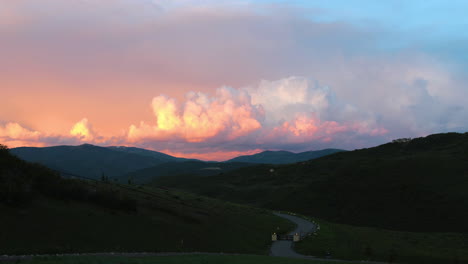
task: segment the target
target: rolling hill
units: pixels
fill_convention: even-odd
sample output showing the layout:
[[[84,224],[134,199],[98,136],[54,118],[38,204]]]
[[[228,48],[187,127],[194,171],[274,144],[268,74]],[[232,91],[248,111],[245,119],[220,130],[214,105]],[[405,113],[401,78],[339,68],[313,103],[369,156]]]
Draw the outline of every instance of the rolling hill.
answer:
[[[318,158],[324,156],[339,152],[342,152],[346,150],[334,149],[324,149],[324,150],[301,152],[302,153],[294,153],[286,151],[266,151],[252,155],[240,156],[227,161],[228,162],[243,162],[247,163],[270,164],[287,164],[299,162]]]
[[[152,183],[156,186],[163,186],[182,189],[222,199],[270,208],[287,210],[317,217],[339,223],[412,231],[468,232],[468,138],[468,134],[448,133],[407,140],[399,140],[373,148],[337,153],[314,160],[288,165],[261,165],[244,168],[221,175],[202,177],[185,176],[173,177],[159,177]]]
[[[180,251],[225,252],[267,254],[270,243],[272,230],[279,228],[281,233],[293,228],[291,223],[270,213],[269,211],[174,191],[96,181],[88,181],[62,178],[55,172],[41,165],[28,163],[10,154],[8,150],[0,145],[0,217],[3,227],[0,237],[1,254],[28,254],[98,252],[171,252]]]
[[[100,179],[103,174],[109,178],[121,176],[132,171],[153,166],[159,164],[169,162],[186,161],[186,159],[177,158],[161,153],[138,148],[116,147],[101,147],[87,144],[76,146],[59,146],[38,148],[26,147],[15,148],[11,150],[11,153],[25,160],[42,164],[53,169],[96,179]]]

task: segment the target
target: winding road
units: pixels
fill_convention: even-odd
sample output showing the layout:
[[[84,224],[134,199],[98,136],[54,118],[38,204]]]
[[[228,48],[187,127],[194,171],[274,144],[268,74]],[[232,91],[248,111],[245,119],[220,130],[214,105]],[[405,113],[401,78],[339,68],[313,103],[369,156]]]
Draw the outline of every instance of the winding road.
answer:
[[[293,250],[293,242],[286,240],[281,240],[273,242],[270,251],[270,256],[277,256],[299,258],[306,258],[308,257],[297,253]],[[280,213],[275,212],[274,214],[278,216],[286,219],[296,224],[296,228],[287,235],[293,235],[296,233],[302,234],[306,234],[315,231],[316,225],[311,222],[299,217],[286,214]]]
[[[273,242],[270,251],[270,256],[277,256],[293,258],[298,258],[316,260],[331,262],[340,263],[355,263],[378,264],[384,264],[384,262],[367,261],[363,261],[356,260],[354,261],[350,260],[328,259],[323,258],[319,258],[312,256],[308,256],[299,254],[293,250],[293,242],[286,240],[282,240]],[[293,235],[297,233],[304,235],[315,231],[317,227],[315,224],[302,218],[295,216],[274,212],[274,214],[278,216],[286,219],[296,224],[296,229],[287,234],[289,235]]]

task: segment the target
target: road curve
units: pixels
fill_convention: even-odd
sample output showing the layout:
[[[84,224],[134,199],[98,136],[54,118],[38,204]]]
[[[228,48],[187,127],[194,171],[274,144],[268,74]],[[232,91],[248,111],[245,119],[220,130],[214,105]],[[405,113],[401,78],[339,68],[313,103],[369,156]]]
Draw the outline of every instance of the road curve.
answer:
[[[275,212],[274,214],[278,216],[286,219],[296,224],[296,228],[288,234],[293,235],[297,233],[305,235],[306,234],[315,231],[316,225],[311,222],[299,217],[286,214],[280,213]],[[275,241],[272,245],[270,251],[270,256],[277,256],[299,258],[305,258],[306,256],[299,254],[294,251],[292,247],[294,242],[288,241],[282,240],[284,241]]]
[[[342,263],[354,263],[377,264],[384,264],[384,262],[369,261],[359,260],[346,260],[332,259],[318,258],[313,256],[309,256],[303,255],[296,253],[293,249],[293,241],[275,241],[272,245],[270,251],[270,256],[279,256],[293,258],[297,258],[317,260],[329,262]],[[284,218],[293,222],[296,224],[296,229],[287,234],[292,235],[296,233],[302,234],[304,235],[316,231],[317,226],[313,223],[302,218],[286,214],[274,212],[274,214],[280,217]]]

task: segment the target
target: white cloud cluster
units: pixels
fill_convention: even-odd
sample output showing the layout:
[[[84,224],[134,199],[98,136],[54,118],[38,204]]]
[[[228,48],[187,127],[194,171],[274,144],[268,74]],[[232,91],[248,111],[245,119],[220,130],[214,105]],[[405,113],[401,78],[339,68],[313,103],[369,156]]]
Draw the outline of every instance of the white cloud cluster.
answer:
[[[160,140],[176,139],[178,138],[190,142],[199,142],[214,138],[225,140],[232,140],[247,135],[261,127],[260,121],[263,115],[262,109],[251,104],[250,96],[246,91],[233,89],[228,87],[221,87],[216,90],[216,95],[211,97],[203,93],[197,93],[191,92],[186,95],[186,100],[180,107],[174,99],[162,95],[154,98],[152,102],[152,107],[156,120],[154,125],[147,124],[143,122],[139,126],[131,125],[128,136],[131,141],[138,141],[143,139]]]
[[[235,150],[248,150],[253,148],[284,148],[292,150],[297,149],[304,150],[316,146],[329,144],[333,140],[339,141],[342,137],[350,137],[358,135],[379,136],[385,135],[388,131],[368,115],[351,105],[340,102],[331,89],[321,86],[315,81],[301,77],[290,77],[279,80],[273,81],[262,81],[256,86],[252,86],[239,89],[224,87],[217,89],[216,95],[211,98],[208,94],[191,92],[186,95],[186,101],[180,106],[175,99],[162,96],[155,97],[152,102],[152,107],[155,117],[155,121],[150,123],[143,122],[138,126],[132,125],[129,130],[128,137],[131,142],[150,142],[156,148],[168,148],[183,144],[184,149],[193,149],[211,147],[215,149],[226,147]],[[353,109],[351,119],[342,118],[351,116],[349,109]]]
[[[92,125],[89,123],[87,118],[83,118],[83,119],[74,124],[69,133],[67,134],[47,133],[26,128],[20,124],[15,122],[9,122],[0,126],[0,143],[12,148],[14,147],[29,146],[35,146],[39,147],[52,145],[71,144],[71,145],[85,143],[94,143],[98,144],[100,143],[117,142],[116,138],[105,139],[104,137],[100,136],[92,129]]]

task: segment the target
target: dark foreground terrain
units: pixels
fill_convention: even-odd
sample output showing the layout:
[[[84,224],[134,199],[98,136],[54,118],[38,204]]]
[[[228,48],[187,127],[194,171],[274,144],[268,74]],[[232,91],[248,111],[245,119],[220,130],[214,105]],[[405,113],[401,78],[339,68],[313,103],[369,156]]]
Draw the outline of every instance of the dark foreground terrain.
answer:
[[[267,254],[270,246],[271,232],[279,227],[284,233],[293,227],[291,223],[274,215],[269,211],[193,195],[159,189],[117,185],[111,183],[62,178],[55,172],[40,165],[28,163],[10,154],[3,146],[0,151],[0,218],[3,227],[0,236],[0,254],[19,254],[95,252],[130,252],[134,251],[167,252],[181,251],[224,252]]]
[[[313,216],[333,222],[363,226],[368,226],[405,231],[454,232],[468,232],[468,149],[468,134],[449,133],[433,135],[423,138],[390,143],[373,148],[337,153],[310,161],[281,166],[265,165],[244,168],[231,172],[208,177],[198,177],[191,175],[176,177],[164,177],[154,180],[153,185],[181,189],[226,200],[279,210],[286,210]]]

